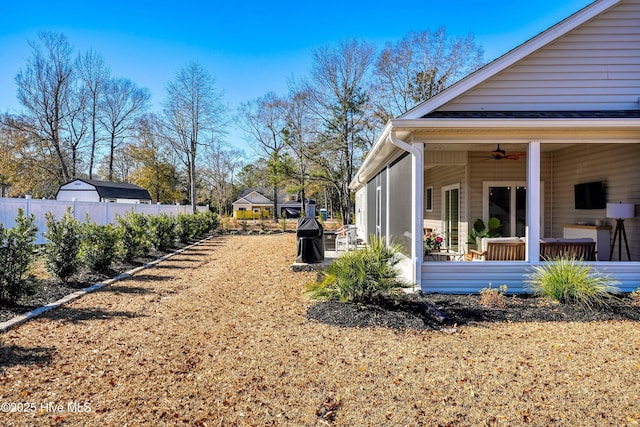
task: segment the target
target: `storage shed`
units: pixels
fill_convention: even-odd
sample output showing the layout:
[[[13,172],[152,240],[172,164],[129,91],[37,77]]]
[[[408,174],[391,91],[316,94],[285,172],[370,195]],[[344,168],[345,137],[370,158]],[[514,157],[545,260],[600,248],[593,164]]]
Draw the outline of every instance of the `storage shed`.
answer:
[[[56,200],[67,201],[71,201],[75,199],[79,201],[102,202],[151,204],[151,197],[148,190],[133,184],[128,183],[110,182],[97,180],[81,179],[76,179],[61,186],[56,195]]]

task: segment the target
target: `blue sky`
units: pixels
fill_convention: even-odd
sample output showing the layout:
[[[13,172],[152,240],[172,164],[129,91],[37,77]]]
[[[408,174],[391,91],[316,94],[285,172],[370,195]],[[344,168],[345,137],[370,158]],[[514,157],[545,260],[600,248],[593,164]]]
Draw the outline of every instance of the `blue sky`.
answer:
[[[400,2],[327,0],[313,2],[297,1],[190,1],[154,2],[117,0],[100,2],[70,0],[50,1],[17,0],[4,2],[0,12],[0,112],[18,112],[20,107],[16,100],[15,74],[24,67],[31,51],[27,41],[36,39],[38,30],[63,32],[77,52],[92,48],[103,55],[115,76],[128,78],[151,90],[153,102],[158,105],[165,96],[165,85],[181,67],[194,60],[203,64],[216,79],[217,87],[224,91],[226,100],[232,108],[271,91],[285,95],[289,78],[306,76],[311,65],[311,54],[314,48],[333,45],[342,40],[357,38],[373,42],[380,46],[387,42],[395,42],[412,30],[420,31],[444,26],[450,35],[474,34],[485,51],[485,60],[492,60],[589,4],[592,0],[482,1],[433,2],[428,0]],[[238,132],[231,131],[229,143],[242,145]]]

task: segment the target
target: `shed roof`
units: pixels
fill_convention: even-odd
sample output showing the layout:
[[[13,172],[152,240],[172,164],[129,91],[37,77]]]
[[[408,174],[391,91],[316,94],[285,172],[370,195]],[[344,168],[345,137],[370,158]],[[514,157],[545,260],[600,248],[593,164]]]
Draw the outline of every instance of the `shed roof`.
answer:
[[[80,181],[88,184],[94,187],[101,198],[116,199],[150,200],[151,200],[150,193],[145,189],[139,186],[130,183],[112,182],[98,180],[84,179],[76,179],[60,187],[60,189],[76,181]],[[73,191],[73,188],[69,187],[63,189]]]

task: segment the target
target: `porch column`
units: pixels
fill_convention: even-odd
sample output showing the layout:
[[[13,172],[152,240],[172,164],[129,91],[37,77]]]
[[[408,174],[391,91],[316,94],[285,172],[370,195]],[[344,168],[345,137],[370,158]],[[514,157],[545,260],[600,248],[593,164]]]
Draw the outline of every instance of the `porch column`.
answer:
[[[415,149],[412,153],[412,158],[413,162],[412,169],[413,194],[412,199],[412,220],[413,246],[414,276],[417,286],[421,288],[421,269],[424,255],[423,242],[424,216],[424,143],[416,143],[412,144]]]
[[[397,138],[393,132],[389,136],[392,144],[410,153],[412,160],[412,202],[411,225],[412,240],[411,251],[411,258],[413,273],[413,279],[416,286],[421,287],[421,270],[423,258],[423,243],[422,239],[424,223],[423,218],[424,168],[424,143],[408,143]]]
[[[530,262],[536,263],[540,261],[539,255],[540,251],[540,217],[541,219],[540,209],[541,205],[540,200],[541,196],[540,181],[540,165],[541,161],[540,148],[540,141],[530,141],[528,147],[527,162],[527,232],[526,259]]]

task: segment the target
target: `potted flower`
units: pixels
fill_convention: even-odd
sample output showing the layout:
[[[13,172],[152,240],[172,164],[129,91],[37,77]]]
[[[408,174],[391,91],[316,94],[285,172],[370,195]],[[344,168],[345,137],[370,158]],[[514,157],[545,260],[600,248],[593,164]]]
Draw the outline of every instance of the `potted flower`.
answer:
[[[440,247],[443,241],[443,237],[434,232],[425,233],[423,239],[425,254],[426,256],[431,252],[436,252],[440,250]]]

